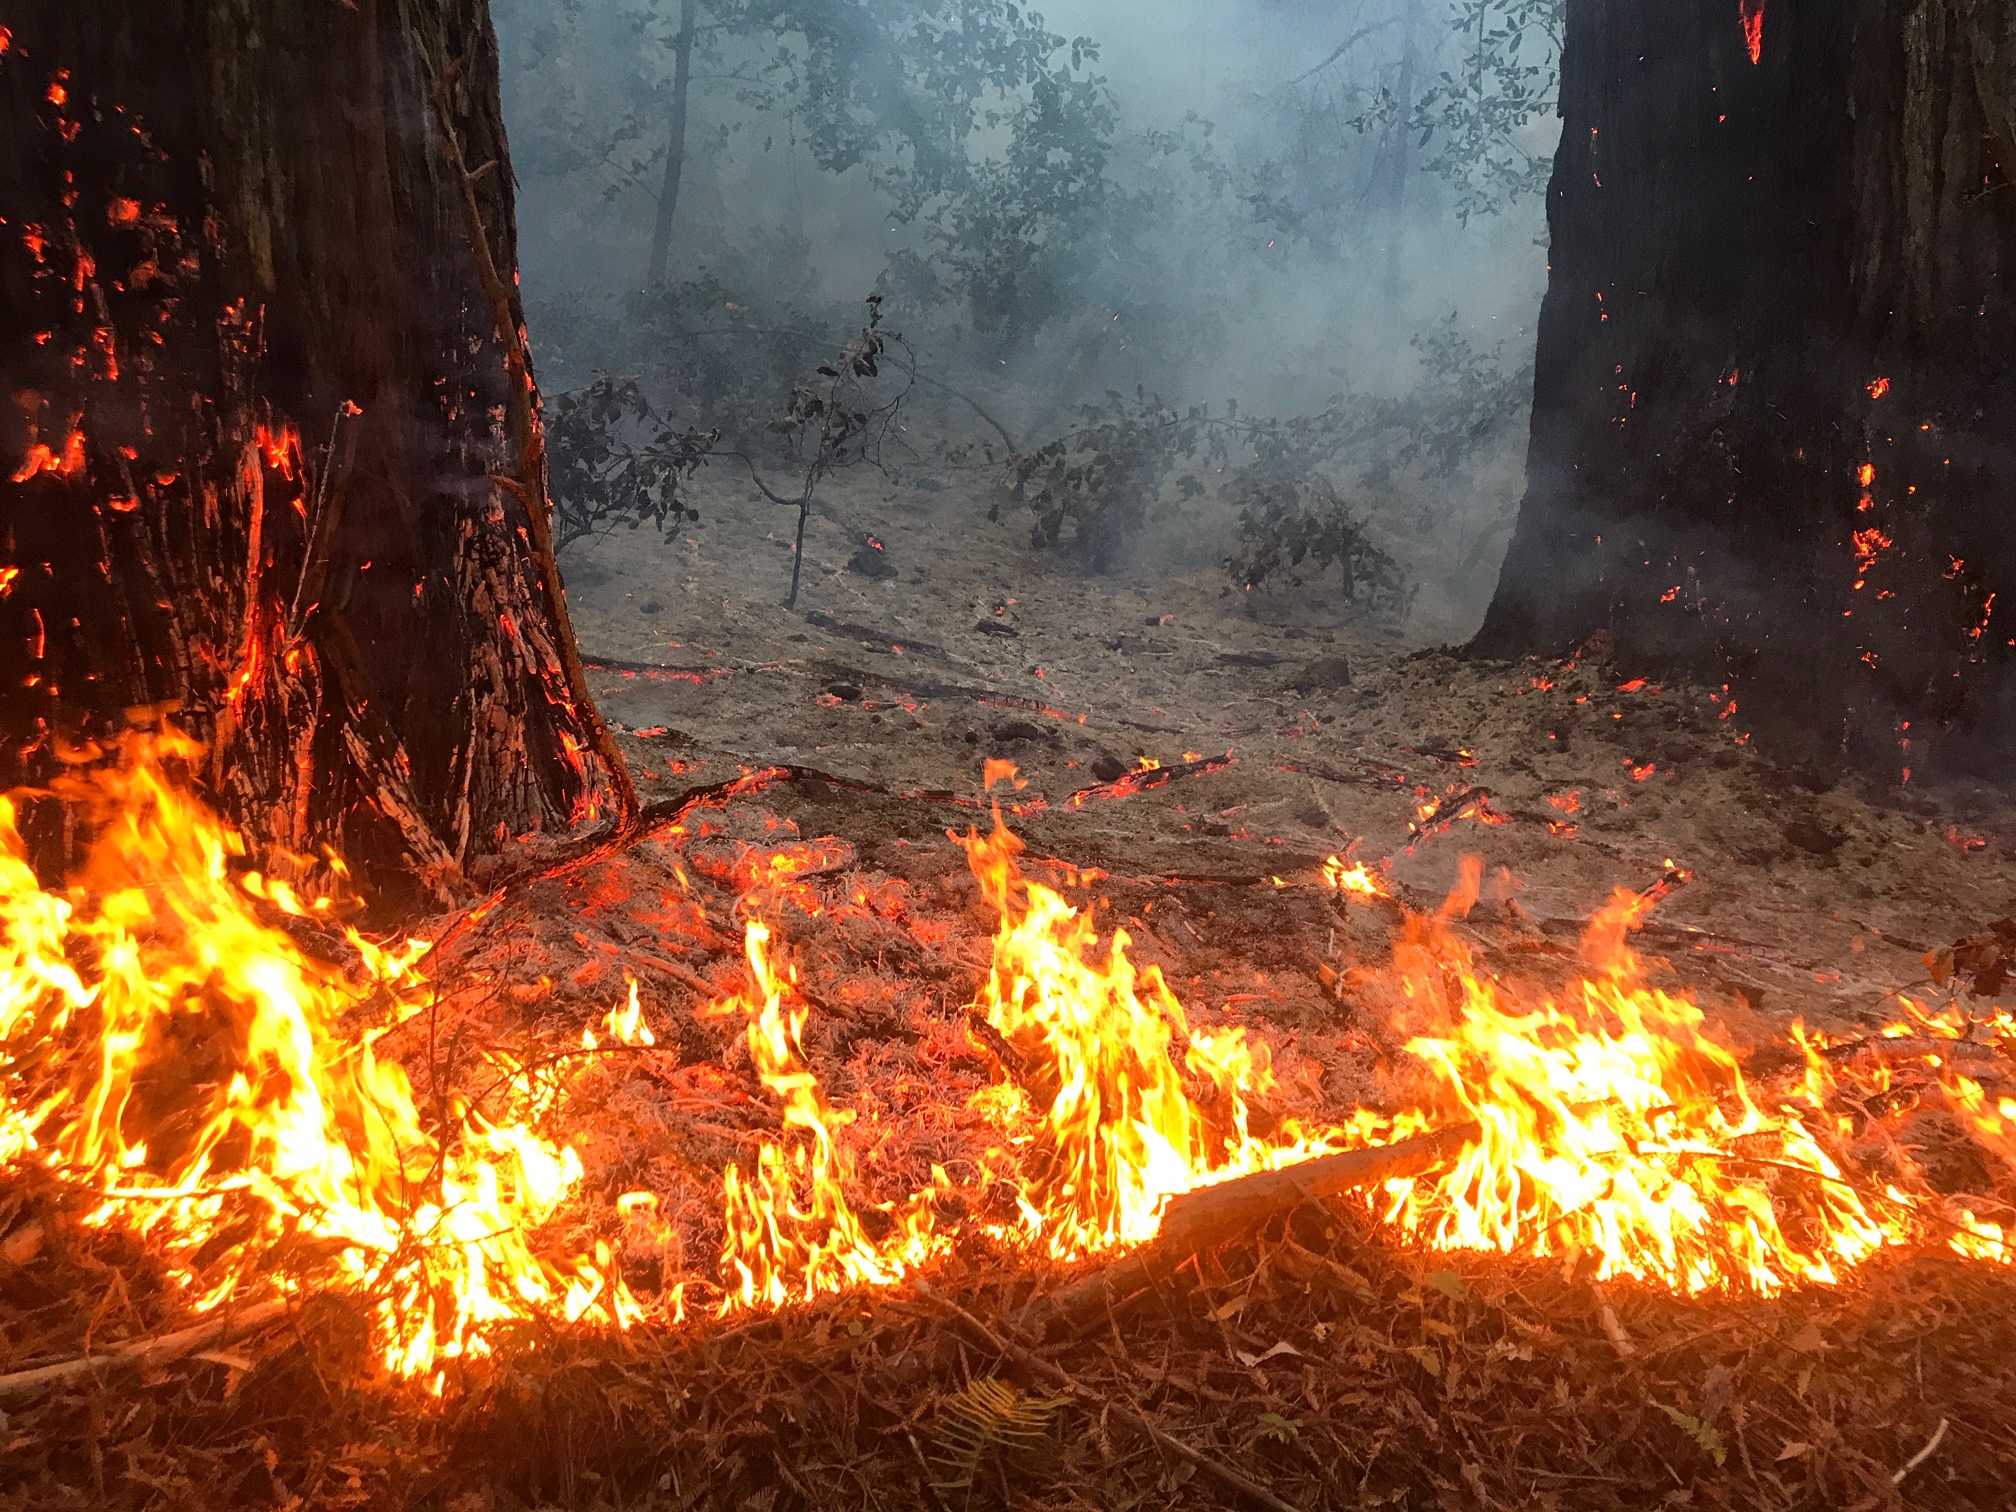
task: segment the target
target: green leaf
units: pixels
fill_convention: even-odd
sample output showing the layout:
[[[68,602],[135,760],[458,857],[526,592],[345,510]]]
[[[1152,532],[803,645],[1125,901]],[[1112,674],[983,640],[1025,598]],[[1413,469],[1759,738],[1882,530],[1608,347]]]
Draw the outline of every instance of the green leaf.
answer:
[[[1727,1456],[1726,1440],[1717,1427],[1667,1404],[1653,1403],[1657,1408],[1694,1441],[1699,1448],[1710,1457],[1718,1468],[1725,1464]]]
[[[1261,1413],[1258,1422],[1258,1437],[1285,1444],[1295,1441],[1299,1436],[1302,1425],[1298,1420],[1290,1419],[1271,1411]]]

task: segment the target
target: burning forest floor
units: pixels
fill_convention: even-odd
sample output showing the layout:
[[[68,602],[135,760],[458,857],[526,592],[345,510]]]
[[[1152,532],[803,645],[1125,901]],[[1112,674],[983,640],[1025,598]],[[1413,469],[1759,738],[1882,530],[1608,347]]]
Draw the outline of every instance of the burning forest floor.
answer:
[[[1044,569],[930,502],[861,493],[814,528],[810,558],[872,568],[810,574],[804,612],[774,607],[785,564],[762,520],[725,521],[661,554],[597,544],[570,566],[579,630],[654,817],[628,845],[526,853],[481,905],[411,925],[431,950],[378,949],[234,864],[180,799],[114,781],[117,810],[158,816],[114,866],[151,900],[152,923],[5,881],[9,1192],[0,1200],[1,1506],[490,1507],[2003,1506],[2015,1461],[2016,1287],[2003,1234],[2016,1192],[2008,906],[2016,887],[2005,799],[1961,790],[1871,794],[1759,758],[1721,690],[1651,686],[1592,650],[1571,666],[1476,667],[1381,636],[1257,618],[1203,573],[1092,580]],[[115,1067],[114,1005],[133,1040],[177,1048],[173,1074]],[[173,951],[175,1012],[143,1002]],[[188,1010],[224,1002],[248,1049]]]

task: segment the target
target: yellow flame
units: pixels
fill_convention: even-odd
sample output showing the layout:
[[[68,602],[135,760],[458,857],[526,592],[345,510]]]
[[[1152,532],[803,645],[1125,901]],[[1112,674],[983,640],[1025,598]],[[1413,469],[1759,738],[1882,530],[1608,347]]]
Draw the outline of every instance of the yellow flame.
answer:
[[[582,1180],[573,1149],[454,1101],[442,1127],[422,1117],[405,1071],[375,1054],[376,1039],[431,1000],[414,967],[425,941],[384,949],[345,928],[356,968],[346,975],[311,958],[263,914],[328,915],[332,899],[301,900],[290,886],[253,874],[233,878],[243,844],[189,796],[174,768],[201,755],[193,741],[171,734],[128,739],[119,763],[57,785],[96,835],[78,879],[63,893],[43,890],[28,862],[13,798],[0,798],[0,1044],[9,1072],[0,1082],[0,1154],[35,1161],[103,1195],[89,1222],[122,1225],[153,1239],[193,1311],[300,1289],[301,1279],[269,1260],[289,1246],[331,1254],[338,1280],[371,1300],[388,1369],[438,1385],[448,1362],[489,1352],[486,1333],[502,1321],[542,1316],[623,1318],[635,1309],[606,1258],[553,1261],[536,1254],[528,1237]],[[525,1093],[534,1090],[514,1066],[503,1066]]]
[[[1474,1132],[1450,1165],[1370,1194],[1375,1213],[1432,1247],[1561,1257],[1597,1278],[1626,1277],[1685,1294],[1832,1284],[1883,1247],[1939,1241],[1976,1260],[2010,1261],[2002,1229],[1938,1198],[1907,1168],[1879,1193],[1854,1185],[1834,1149],[1856,1132],[1821,1039],[1793,1029],[1804,1078],[1775,1098],[1759,1098],[1691,998],[1650,985],[1627,940],[1652,898],[1622,891],[1591,921],[1576,982],[1555,996],[1528,994],[1479,971],[1452,924],[1476,899],[1480,872],[1471,866],[1438,916],[1406,918],[1390,978],[1415,1075],[1398,1112],[1355,1111],[1323,1129],[1272,1118],[1271,1050],[1239,1028],[1196,1025],[1154,965],[1137,965],[1124,928],[1103,939],[1089,914],[1019,869],[1020,844],[996,816],[992,833],[961,838],[983,896],[998,914],[992,963],[971,1004],[1005,1070],[968,1108],[999,1139],[965,1193],[941,1170],[901,1202],[871,1201],[849,1139],[850,1114],[827,1101],[804,1050],[811,1005],[757,907],[796,898],[816,918],[804,858],[752,868],[741,902],[748,986],[710,1011],[741,1016],[749,1062],[779,1108],[779,1133],[722,1174],[721,1311],[779,1307],[846,1289],[893,1285],[950,1252],[962,1230],[940,1212],[973,1212],[970,1226],[1062,1261],[1152,1238],[1172,1196],[1339,1149],[1463,1125]],[[75,881],[45,890],[30,867],[13,799],[0,798],[0,1161],[36,1162],[97,1195],[90,1220],[147,1236],[192,1311],[334,1282],[369,1303],[386,1368],[439,1389],[451,1364],[489,1354],[500,1326],[533,1319],[631,1324],[644,1315],[605,1243],[562,1257],[540,1231],[585,1182],[577,1151],[543,1131],[575,1075],[491,1056],[501,1089],[480,1109],[456,1098],[424,1116],[404,1070],[378,1053],[387,1035],[432,1003],[416,940],[387,948],[343,928],[352,967],[340,972],[307,954],[277,919],[333,925],[339,902],[245,868],[240,841],[191,797],[178,772],[202,753],[174,734],[129,740],[120,761],[56,785],[95,841]],[[1955,1070],[1948,1041],[2016,1036],[2008,1013],[1975,1022],[1909,1004],[1865,1083],[1882,1088],[1910,1042],[1978,1141],[2016,1169],[2016,1103]],[[683,1318],[682,1241],[649,1191],[617,1198],[623,1251],[655,1259],[670,1320]],[[656,1044],[635,984],[569,1055]],[[1340,892],[1379,893],[1371,873],[1333,857],[1323,875]],[[1014,1222],[985,1200],[997,1181],[1014,1192]]]
[[[760,1079],[781,1104],[786,1139],[762,1144],[753,1176],[730,1164],[723,1173],[725,1231],[721,1260],[727,1289],[721,1309],[779,1305],[861,1285],[888,1285],[945,1247],[932,1230],[928,1193],[912,1202],[880,1244],[869,1238],[846,1190],[854,1175],[854,1161],[836,1137],[852,1116],[828,1107],[804,1056],[802,1038],[808,1010],[796,991],[796,968],[778,971],[771,958],[769,926],[753,919],[744,928],[751,988],[719,1009],[747,1016],[746,1045]]]
[[[1169,1197],[1227,1177],[1287,1163],[1314,1151],[1295,1129],[1272,1143],[1251,1135],[1248,1099],[1273,1085],[1268,1052],[1234,1027],[1213,1033],[1193,1028],[1157,967],[1135,968],[1124,928],[1102,949],[1092,922],[1049,887],[1023,878],[1015,861],[1022,844],[1001,825],[998,814],[991,836],[969,832],[962,841],[983,894],[1000,914],[992,967],[976,1003],[991,1027],[1031,1065],[1046,1106],[1021,1119],[1028,1100],[989,1094],[990,1109],[1014,1129],[1014,1159],[995,1162],[1017,1166],[1022,1230],[1053,1257],[1066,1258],[1152,1237]]]
[[[1367,898],[1388,896],[1388,890],[1363,862],[1348,862],[1340,856],[1332,855],[1324,861],[1321,874],[1324,884],[1333,890],[1344,894]]]
[[[1881,1247],[1922,1237],[1908,1210],[1856,1191],[1821,1141],[1832,1074],[1809,1052],[1806,1088],[1779,1107],[1763,1108],[1750,1093],[1735,1053],[1706,1033],[1702,1012],[1689,999],[1644,985],[1625,935],[1648,905],[1643,896],[1620,890],[1592,922],[1584,941],[1585,974],[1570,998],[1522,1007],[1499,982],[1479,975],[1443,921],[1414,920],[1395,960],[1423,1029],[1406,1046],[1432,1077],[1424,1105],[1403,1117],[1371,1124],[1383,1138],[1468,1120],[1479,1130],[1457,1161],[1439,1174],[1389,1182],[1376,1202],[1382,1218],[1438,1247],[1581,1257],[1597,1280],[1624,1275],[1685,1294],[1742,1288],[1769,1295],[1794,1284],[1831,1284]]]

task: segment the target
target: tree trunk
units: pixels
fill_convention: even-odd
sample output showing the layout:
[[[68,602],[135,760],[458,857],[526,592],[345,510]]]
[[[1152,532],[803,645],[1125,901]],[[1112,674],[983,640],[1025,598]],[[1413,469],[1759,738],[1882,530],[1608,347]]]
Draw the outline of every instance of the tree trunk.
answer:
[[[664,285],[668,266],[671,234],[680,192],[686,149],[692,57],[696,35],[699,0],[681,0],[681,24],[675,39],[674,79],[670,109],[671,116],[666,159],[657,207],[646,287],[653,290]]]
[[[1733,682],[1742,711],[1824,749],[1907,769],[1936,741],[1952,759],[1991,756],[2016,732],[2016,362],[2015,24],[2006,0],[1568,0],[1562,88],[1564,127],[1549,194],[1550,276],[1539,332],[1527,491],[1495,599],[1474,648],[1487,654],[1553,653],[1601,629],[1636,666],[1678,665]]]
[[[0,361],[14,401],[0,408],[1,783],[35,782],[76,742],[117,730],[135,705],[163,709],[211,744],[210,796],[258,840],[301,854],[333,846],[383,894],[412,880],[437,897],[502,856],[513,837],[631,811],[635,799],[583,683],[550,546],[542,441],[517,296],[512,185],[499,109],[495,44],[483,0],[155,0],[141,7],[24,0],[8,13],[0,98],[9,146],[0,163]],[[68,841],[50,812],[30,817],[44,859],[59,864]]]
[[[1403,269],[1406,237],[1407,194],[1412,173],[1415,127],[1413,119],[1420,0],[1406,0],[1403,24],[1403,47],[1397,83],[1394,118],[1393,157],[1386,210],[1389,220],[1384,289],[1389,305],[1398,303],[1404,287]]]

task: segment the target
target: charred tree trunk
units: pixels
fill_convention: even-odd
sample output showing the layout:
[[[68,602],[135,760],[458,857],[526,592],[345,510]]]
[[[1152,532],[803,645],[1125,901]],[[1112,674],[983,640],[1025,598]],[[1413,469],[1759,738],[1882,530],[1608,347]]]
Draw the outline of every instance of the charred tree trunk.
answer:
[[[384,888],[411,876],[438,895],[501,854],[512,837],[629,812],[635,797],[585,691],[551,550],[541,433],[516,291],[512,182],[498,103],[495,46],[483,0],[357,0],[357,4],[192,0],[106,7],[26,0],[10,9],[0,61],[0,365],[10,392],[0,411],[0,783],[35,781],[74,743],[116,730],[133,707],[164,708],[211,744],[211,795],[259,840],[302,854],[333,845]],[[42,815],[51,861],[65,847]]]
[[[1834,751],[1907,768],[1941,735],[1948,756],[1995,757],[2016,728],[2016,300],[2016,24],[2006,0],[1568,0],[1562,88],[1563,133],[1549,193],[1550,277],[1540,328],[1526,498],[1477,650],[1494,655],[1555,652],[1602,629],[1639,665],[1676,664],[1734,681],[1744,711]]]

